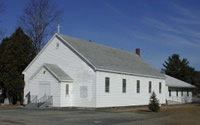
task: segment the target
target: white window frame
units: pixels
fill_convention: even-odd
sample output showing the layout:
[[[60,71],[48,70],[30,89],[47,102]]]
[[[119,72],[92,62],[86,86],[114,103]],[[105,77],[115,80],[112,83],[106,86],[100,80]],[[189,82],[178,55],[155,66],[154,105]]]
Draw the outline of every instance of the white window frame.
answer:
[[[162,91],[162,82],[159,82],[159,92],[161,95]]]
[[[122,93],[126,93],[126,79],[122,79]]]
[[[105,93],[109,93],[110,91],[110,78],[109,77],[105,77]]]
[[[66,84],[65,89],[66,89],[65,93],[67,94],[65,95],[69,95],[69,84]]]
[[[140,80],[137,80],[136,83],[136,92],[139,93],[140,93]]]
[[[152,81],[149,81],[149,93],[153,92],[152,91]]]

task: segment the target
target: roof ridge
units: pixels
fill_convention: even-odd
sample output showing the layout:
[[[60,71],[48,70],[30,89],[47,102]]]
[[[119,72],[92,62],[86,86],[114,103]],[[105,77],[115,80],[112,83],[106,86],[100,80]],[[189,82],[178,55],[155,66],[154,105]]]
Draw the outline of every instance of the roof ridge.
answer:
[[[65,37],[67,37],[78,40],[91,44],[94,44],[105,47],[118,50],[129,53],[130,54],[132,54],[142,59],[142,58],[137,55],[136,53],[126,50],[119,48],[112,47],[107,45],[101,44],[95,41],[91,41],[90,43],[90,40],[80,39],[82,38],[77,38],[75,37],[62,34],[58,34]]]
[[[57,35],[59,36],[63,39],[66,44],[71,46],[72,48],[73,49],[79,53],[84,60],[84,58],[87,60],[94,66],[96,70],[101,69],[101,70],[117,72],[122,73],[132,74],[136,75],[137,74],[141,76],[146,76],[160,78],[164,78],[164,77],[157,69],[153,68],[153,66],[147,63],[140,57],[135,54],[135,53],[117,48],[115,48],[94,42],[91,42],[77,38],[61,34]]]
[[[67,37],[78,40],[91,44],[93,44],[104,47],[118,51],[125,52],[134,56],[142,60],[148,65],[153,68],[154,67],[150,64],[145,62],[145,61],[142,57],[137,55],[136,53],[126,50],[120,49],[121,48],[116,48],[102,44],[98,43],[94,41],[95,42],[91,42],[88,40],[86,40],[78,38],[75,37],[62,34],[58,34],[61,35],[62,38],[62,36]]]

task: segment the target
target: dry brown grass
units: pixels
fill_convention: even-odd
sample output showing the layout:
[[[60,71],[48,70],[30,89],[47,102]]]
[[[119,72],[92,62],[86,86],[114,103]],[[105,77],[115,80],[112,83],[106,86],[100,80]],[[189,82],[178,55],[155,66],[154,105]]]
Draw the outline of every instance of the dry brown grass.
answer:
[[[0,105],[0,110],[15,109],[23,107],[20,105],[13,105],[9,104],[11,105]]]
[[[184,105],[178,105],[168,106],[164,106],[161,108],[161,112],[167,112],[174,113],[187,112],[200,111],[200,104],[186,104]]]
[[[125,125],[163,125],[200,125],[200,104],[185,104],[187,105],[182,105],[166,106],[162,106],[160,112],[159,112],[157,117],[146,119],[134,121],[122,124]],[[152,112],[149,111],[147,107],[139,107],[133,108],[135,107],[130,107],[128,108],[116,109],[113,111],[125,112],[129,112],[146,113],[150,115]],[[117,124],[115,125],[119,125],[121,124]]]
[[[164,117],[160,117],[151,119],[149,119],[142,121],[137,121],[136,124],[147,125],[200,125],[200,105],[198,104],[190,104],[188,105],[182,105],[170,106],[166,106],[161,108],[161,112],[160,113],[165,115]]]

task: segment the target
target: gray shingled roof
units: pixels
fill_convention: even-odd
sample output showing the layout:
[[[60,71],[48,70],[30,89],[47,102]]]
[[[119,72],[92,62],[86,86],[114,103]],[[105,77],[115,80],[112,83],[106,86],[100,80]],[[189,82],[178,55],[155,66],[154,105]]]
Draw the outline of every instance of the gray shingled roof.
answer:
[[[55,77],[57,77],[55,78],[61,82],[66,81],[72,81],[73,79],[67,74],[59,67],[55,64],[46,64],[45,62],[44,67]]]
[[[165,75],[166,79],[166,84],[168,87],[181,88],[194,88],[196,87],[188,83],[183,81],[167,75]]]
[[[163,75],[158,71],[144,61],[139,56],[132,52],[124,51],[119,49],[113,48],[103,45],[102,45],[92,42],[86,40],[82,40],[64,35],[60,34],[57,36],[61,36],[64,41],[67,44],[69,44],[85,58],[98,70],[98,69],[105,70],[111,70],[111,71],[127,73],[140,75],[154,77],[164,78],[164,75]]]

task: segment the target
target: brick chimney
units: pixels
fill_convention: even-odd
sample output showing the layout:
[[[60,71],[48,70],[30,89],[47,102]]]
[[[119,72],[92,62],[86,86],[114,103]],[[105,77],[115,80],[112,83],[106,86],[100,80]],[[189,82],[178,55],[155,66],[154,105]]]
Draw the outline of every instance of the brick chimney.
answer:
[[[140,48],[136,48],[136,53],[139,57],[140,55]]]

